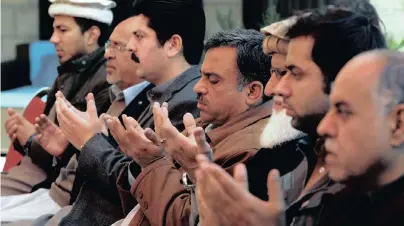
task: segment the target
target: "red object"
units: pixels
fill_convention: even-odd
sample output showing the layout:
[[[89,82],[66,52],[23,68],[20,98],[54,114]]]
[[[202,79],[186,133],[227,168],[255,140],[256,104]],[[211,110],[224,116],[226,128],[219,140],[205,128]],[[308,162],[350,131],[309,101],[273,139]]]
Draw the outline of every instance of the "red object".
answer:
[[[39,116],[43,113],[45,106],[45,102],[40,98],[46,95],[49,89],[47,88],[42,88],[37,92],[29,103],[26,107],[23,112],[23,116],[30,122],[34,125],[35,119],[35,118]],[[6,161],[2,172],[6,172],[11,168],[15,166],[21,161],[23,157],[19,152],[15,150],[13,144],[10,144],[10,146],[8,152],[6,156]]]

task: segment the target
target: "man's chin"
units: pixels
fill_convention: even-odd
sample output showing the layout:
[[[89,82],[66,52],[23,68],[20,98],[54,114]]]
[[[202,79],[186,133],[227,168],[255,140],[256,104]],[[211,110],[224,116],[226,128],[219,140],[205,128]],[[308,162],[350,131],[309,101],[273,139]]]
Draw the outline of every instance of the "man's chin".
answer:
[[[265,127],[263,132],[260,138],[260,142],[263,147],[272,148],[285,142],[299,138],[304,135],[301,131],[296,130],[292,127],[291,122],[292,118],[286,115],[286,109],[279,110],[274,109],[268,123]]]
[[[349,183],[349,180],[344,173],[336,169],[329,169],[329,171],[328,175],[330,178],[331,179],[336,182],[343,183]]]
[[[109,84],[114,85],[117,83],[116,78],[115,80],[112,76],[111,77],[108,73],[107,76],[106,80]]]
[[[59,60],[60,64],[62,64],[68,61],[69,59],[68,58],[60,57],[59,56]]]

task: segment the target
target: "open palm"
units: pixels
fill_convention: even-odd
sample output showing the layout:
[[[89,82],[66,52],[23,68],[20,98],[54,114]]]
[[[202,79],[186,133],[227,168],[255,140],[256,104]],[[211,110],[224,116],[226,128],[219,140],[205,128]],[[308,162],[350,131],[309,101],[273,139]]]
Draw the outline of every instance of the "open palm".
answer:
[[[35,127],[37,134],[36,139],[39,144],[50,154],[57,157],[63,154],[64,151],[69,143],[67,139],[61,129],[55,124],[48,119],[45,115],[41,115],[36,121]]]

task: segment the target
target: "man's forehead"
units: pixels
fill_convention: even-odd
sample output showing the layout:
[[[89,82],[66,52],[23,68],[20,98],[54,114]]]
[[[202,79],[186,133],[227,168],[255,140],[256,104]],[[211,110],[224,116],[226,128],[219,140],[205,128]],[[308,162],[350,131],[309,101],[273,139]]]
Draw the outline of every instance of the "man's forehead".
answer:
[[[285,68],[286,56],[286,55],[276,53],[272,55],[271,60],[272,67],[279,68]]]
[[[217,48],[212,48],[207,51],[205,55],[204,63],[207,62],[211,65],[222,65],[223,67],[228,66],[237,66],[236,63],[236,52],[237,52],[236,48],[232,47],[215,47]]]
[[[216,47],[218,48],[213,48],[208,50],[205,55],[204,61],[203,61],[201,69],[203,73],[209,72],[213,72],[221,74],[226,71],[232,70],[236,70],[237,68],[236,52],[236,48],[230,47]]]
[[[120,42],[124,41],[127,42],[132,34],[132,29],[131,24],[126,22],[121,22],[123,23],[118,24],[115,28],[110,36],[110,40],[113,41],[117,41],[115,42],[122,41]]]
[[[126,33],[126,34],[123,32],[113,32],[110,37],[109,40],[112,42],[118,43],[119,44],[126,45],[128,42],[130,38],[131,34]]]
[[[130,24],[133,33],[134,32],[138,32],[140,31],[145,32],[149,32],[147,31],[152,30],[149,26],[149,19],[143,15],[141,14],[140,14],[127,19],[127,20],[123,21]]]
[[[54,26],[69,25],[75,24],[75,22],[73,18],[73,17],[65,15],[55,15],[54,18],[53,24]]]
[[[312,52],[314,45],[314,38],[311,36],[300,36],[291,40],[289,44],[288,51],[288,60],[299,59],[312,60]]]
[[[312,58],[312,51],[314,44],[314,40],[315,39],[310,36],[299,36],[299,37],[292,39],[289,44],[288,52],[285,64],[286,67],[301,68],[299,69],[305,71],[314,66],[318,67],[314,62]]]

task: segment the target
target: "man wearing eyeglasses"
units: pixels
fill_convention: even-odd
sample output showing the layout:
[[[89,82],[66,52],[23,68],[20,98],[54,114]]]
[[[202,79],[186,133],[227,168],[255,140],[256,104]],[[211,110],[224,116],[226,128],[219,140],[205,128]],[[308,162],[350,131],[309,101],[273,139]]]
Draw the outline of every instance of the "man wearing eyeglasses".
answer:
[[[107,114],[121,118],[123,114],[127,114],[137,118],[145,109],[149,104],[146,93],[155,86],[139,78],[136,73],[137,67],[137,63],[131,60],[131,51],[125,48],[131,36],[131,24],[125,20],[116,26],[109,39],[105,44],[105,52],[107,80],[110,85],[109,92],[111,104],[107,112]],[[74,179],[78,178],[77,182],[81,181],[80,174],[76,175],[77,161],[76,154],[70,160],[67,166],[62,169],[56,181],[52,183],[49,193],[50,197],[62,206],[62,210],[58,211],[54,217],[50,218],[52,214],[46,215],[50,217],[42,217],[36,220],[35,223],[42,223],[46,221],[51,225],[58,224],[60,218],[70,212],[71,206],[68,205],[70,201],[70,192],[73,188]],[[62,133],[58,127],[49,125],[51,122],[44,117],[38,124],[45,128],[43,134],[47,134],[47,140],[61,140],[57,137]],[[108,139],[112,144],[116,144],[114,139]],[[64,152],[64,150],[61,146],[59,151]],[[106,136],[109,135],[107,131],[104,131]],[[41,144],[46,147],[45,143]]]
[[[1,182],[2,202],[1,211],[6,214],[2,219],[2,223],[34,218],[47,213],[54,213],[61,207],[68,203],[71,186],[63,186],[60,190],[63,198],[55,199],[47,190],[61,173],[68,178],[74,177],[75,170],[66,166],[77,151],[64,137],[58,129],[54,104],[56,99],[55,95],[58,91],[62,92],[75,108],[83,110],[86,108],[86,95],[92,91],[97,102],[96,108],[98,113],[105,112],[111,103],[109,99],[108,90],[109,85],[106,81],[106,71],[104,55],[104,48],[100,48],[105,42],[108,36],[109,27],[113,19],[111,8],[115,7],[116,3],[112,1],[104,1],[101,5],[99,0],[86,0],[79,3],[69,0],[63,1],[53,1],[49,9],[49,15],[54,18],[53,27],[54,31],[50,40],[55,46],[61,64],[58,68],[59,75],[56,80],[48,95],[44,114],[39,117],[35,125],[28,122],[19,114],[9,110],[10,117],[7,121],[6,128],[11,139],[24,147],[18,150],[25,156],[21,164],[12,168],[8,174],[2,174]]]
[[[126,48],[126,46],[131,36],[131,24],[126,21],[119,23],[111,35],[109,40],[105,45],[105,57],[107,61],[107,81],[112,85],[110,88],[110,97],[112,105],[107,112],[108,115],[115,116],[119,116],[127,107],[131,107],[130,112],[125,111],[125,113],[130,115],[135,118],[138,118],[145,108],[149,103],[146,94],[146,92],[154,86],[148,82],[140,79],[136,72],[138,65],[137,63],[131,60],[131,56],[132,52]]]

